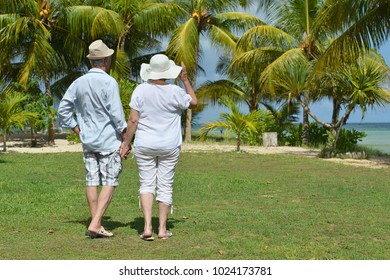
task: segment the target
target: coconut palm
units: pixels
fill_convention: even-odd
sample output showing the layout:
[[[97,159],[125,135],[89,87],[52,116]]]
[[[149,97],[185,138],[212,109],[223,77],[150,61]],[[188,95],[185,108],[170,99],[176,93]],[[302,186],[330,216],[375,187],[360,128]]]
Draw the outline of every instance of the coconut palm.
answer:
[[[365,47],[373,45],[377,46],[389,36],[389,19],[388,15],[389,11],[388,1],[376,0],[372,1],[324,0],[283,0],[277,1],[259,0],[259,8],[263,10],[274,26],[261,26],[250,29],[242,37],[237,45],[237,55],[234,64],[238,69],[242,68],[250,62],[262,63],[266,59],[274,58],[274,62],[267,67],[260,78],[268,83],[272,80],[267,78],[273,67],[296,60],[303,61],[303,56],[307,61],[301,64],[310,67],[304,75],[302,66],[296,65],[296,74],[301,73],[301,78],[295,77],[297,82],[304,77],[310,79],[303,84],[301,80],[301,86],[306,85],[301,91],[289,92],[289,98],[299,99],[303,112],[303,143],[307,145],[308,135],[308,127],[310,103],[316,100],[316,95],[310,87],[311,72],[323,73],[328,66],[335,70],[346,61],[353,61],[365,51]],[[373,14],[379,14],[376,19]]]
[[[247,114],[240,112],[239,108],[235,101],[232,100],[228,97],[225,96],[220,98],[220,103],[225,106],[231,111],[228,113],[221,113],[219,121],[205,123],[200,130],[200,139],[204,141],[207,137],[207,135],[210,131],[218,129],[224,129],[227,136],[231,133],[236,134],[237,138],[237,151],[240,151],[242,136],[245,132],[254,133],[257,131],[257,126],[259,126],[259,119],[261,112],[257,110]]]
[[[22,85],[26,86],[29,79],[33,77],[40,79],[45,86],[45,94],[51,98],[52,96],[50,85],[52,79],[61,72],[66,64],[64,60],[58,52],[52,43],[52,34],[56,18],[56,9],[52,1],[38,0],[6,1],[2,0],[0,3],[0,47],[2,51],[0,55],[0,59],[3,65],[2,77],[10,78],[17,81]],[[48,120],[50,124],[48,140],[50,144],[54,144],[54,115],[52,115],[51,103],[48,107]],[[16,76],[8,74],[14,70]],[[5,82],[11,82],[6,80]]]
[[[88,67],[88,61],[85,57],[89,44],[96,38],[103,38],[110,47],[117,48],[116,59],[113,65],[119,77],[128,76],[129,68],[128,57],[138,52],[141,47],[154,47],[158,43],[150,35],[159,35],[174,27],[174,18],[166,6],[175,6],[171,4],[154,4],[144,0],[132,1],[104,1],[62,0],[54,1],[32,0],[24,0],[22,1],[0,1],[0,48],[3,50],[0,55],[0,61],[2,61],[1,74],[3,81],[17,80],[21,85],[26,85],[29,78],[34,77],[42,81],[45,87],[45,92],[50,101],[53,94],[60,96],[69,83],[82,74]],[[54,114],[50,103],[48,107],[49,135],[49,143],[54,143]],[[147,32],[145,30],[156,22],[160,22]],[[52,93],[53,81],[55,84],[54,89],[59,91]]]
[[[63,17],[61,21],[65,29],[69,31],[65,40],[64,51],[71,53],[74,58],[77,58],[76,64],[87,63],[85,57],[88,44],[98,38],[102,38],[110,47],[115,49],[115,62],[112,68],[117,74],[118,78],[127,78],[131,69],[130,60],[141,55],[147,50],[156,49],[160,43],[156,38],[169,34],[177,25],[177,17],[181,15],[182,11],[173,3],[154,2],[146,0],[88,1],[83,0],[73,1],[73,5],[68,5],[70,1],[62,0],[63,12]]]
[[[362,54],[362,50],[372,48],[376,49],[389,38],[390,32],[390,0],[329,0],[325,1],[324,8],[319,15],[323,24],[327,26],[327,30],[332,33],[338,33],[340,34],[327,49],[321,58],[321,64],[332,65],[335,58],[339,57],[339,53],[348,53],[357,56]]]
[[[234,12],[240,7],[247,7],[251,1],[235,0],[222,1],[208,0],[175,0],[174,2],[185,12],[184,16],[180,17],[181,25],[174,31],[167,48],[167,54],[172,57],[179,64],[183,61],[187,68],[192,85],[196,85],[196,81],[197,67],[201,50],[200,40],[202,36],[207,36],[215,46],[217,46],[222,50],[229,52],[234,48],[238,38],[232,33],[235,31],[244,31],[247,27],[263,23],[258,17],[241,12]],[[185,141],[191,141],[191,119],[192,117],[191,110],[187,110]]]
[[[254,27],[245,32],[237,44],[236,55],[235,59],[232,65],[238,71],[246,67],[250,63],[263,64],[272,61],[265,69],[261,77],[264,80],[270,68],[284,61],[286,62],[304,58],[309,62],[317,58],[321,53],[323,41],[328,38],[326,33],[319,24],[315,25],[315,22],[321,20],[318,16],[323,6],[323,1],[317,0],[293,0],[277,1],[259,0],[259,7],[263,9],[274,26],[266,25]],[[308,126],[309,122],[308,113],[309,104],[313,101],[310,92],[307,88],[305,90],[297,93],[300,98],[303,111],[303,123],[304,125],[303,140],[304,145],[308,143]],[[318,27],[318,31],[312,29]],[[289,95],[294,98],[298,96]]]
[[[21,1],[0,1],[0,9],[1,13],[0,20],[0,47],[2,51],[0,55],[0,59],[3,63],[1,76],[8,78],[4,83],[8,83],[12,80],[19,82],[22,85],[26,86],[30,78],[38,79],[44,86],[45,95],[48,97],[47,114],[49,125],[49,131],[48,140],[49,144],[54,144],[54,120],[55,112],[53,106],[52,82],[66,73],[78,52],[65,52],[69,40],[65,40],[66,31],[59,23],[62,17],[60,6],[57,9],[57,1],[33,0],[23,0]],[[66,54],[71,54],[71,56],[66,56]],[[72,42],[77,44],[74,39]]]
[[[230,97],[230,99],[240,102],[245,102],[250,112],[257,110],[261,101],[268,96],[268,92],[265,92],[261,86],[258,78],[262,69],[262,65],[256,64],[251,64],[240,71],[235,71],[235,69],[230,68],[231,60],[228,56],[221,56],[217,67],[217,73],[218,73],[228,78],[215,81],[208,81],[201,85],[197,90],[197,95],[200,100],[209,104],[216,104],[219,98],[226,95]]]
[[[2,129],[3,145],[3,152],[6,152],[7,148],[6,144],[7,142],[7,136],[9,133],[11,128],[16,127],[23,129],[25,123],[28,120],[32,121],[38,118],[38,114],[30,112],[23,110],[22,103],[26,100],[26,96],[24,96],[20,93],[15,92],[11,93],[4,93],[0,95],[0,128]]]

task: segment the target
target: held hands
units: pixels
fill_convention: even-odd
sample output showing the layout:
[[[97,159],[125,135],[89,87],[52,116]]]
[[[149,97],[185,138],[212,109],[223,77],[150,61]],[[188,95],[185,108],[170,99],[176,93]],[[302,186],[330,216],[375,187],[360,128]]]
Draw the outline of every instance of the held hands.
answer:
[[[130,154],[132,150],[131,146],[127,141],[123,141],[121,144],[119,152],[121,157],[121,158],[126,160],[127,159],[129,154]]]

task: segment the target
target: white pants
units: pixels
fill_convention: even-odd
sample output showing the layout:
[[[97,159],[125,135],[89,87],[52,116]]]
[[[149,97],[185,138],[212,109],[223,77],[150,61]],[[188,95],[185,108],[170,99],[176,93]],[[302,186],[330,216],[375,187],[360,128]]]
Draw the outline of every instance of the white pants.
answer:
[[[172,205],[172,200],[173,184],[176,165],[178,161],[181,149],[181,147],[178,147],[172,150],[159,150],[142,147],[134,147],[134,153],[138,167],[140,184],[139,194],[153,194],[156,198],[157,201],[162,202],[168,205]]]

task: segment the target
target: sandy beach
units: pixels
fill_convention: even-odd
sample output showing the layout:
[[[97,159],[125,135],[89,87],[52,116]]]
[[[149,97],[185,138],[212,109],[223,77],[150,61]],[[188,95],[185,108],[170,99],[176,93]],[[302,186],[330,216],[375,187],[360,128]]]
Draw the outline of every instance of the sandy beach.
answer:
[[[7,153],[51,153],[74,152],[82,152],[82,144],[72,144],[67,140],[65,138],[67,134],[57,134],[54,145],[47,145],[46,136],[41,134],[38,138],[38,143],[37,147],[31,147],[31,141],[27,135],[13,135],[7,143]],[[299,147],[282,146],[274,147],[250,146],[242,146],[240,151],[244,153],[265,154],[287,154],[314,158],[318,157],[319,151],[318,149],[314,149]],[[387,157],[375,157],[368,159],[341,159],[337,158],[325,159],[320,159],[337,163],[374,168],[390,168],[390,159]],[[236,152],[236,146],[217,143],[214,144],[198,142],[193,142],[191,143],[183,143],[182,148],[182,152],[206,152],[210,151],[217,152]]]

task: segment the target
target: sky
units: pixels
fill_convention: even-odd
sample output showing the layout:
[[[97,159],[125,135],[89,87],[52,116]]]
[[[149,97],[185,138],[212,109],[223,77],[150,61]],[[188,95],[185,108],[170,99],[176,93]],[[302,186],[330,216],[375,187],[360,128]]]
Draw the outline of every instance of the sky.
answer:
[[[216,64],[218,60],[218,55],[207,39],[204,39],[202,43],[203,54],[199,64],[205,69],[206,74],[198,74],[197,83],[199,85],[207,81],[215,81],[221,78],[216,72]],[[348,123],[365,123],[390,122],[390,104],[382,108],[375,107],[374,109],[368,109],[364,115],[364,119],[362,119],[362,113],[360,109],[356,109],[349,118]],[[311,105],[311,110],[320,120],[328,122],[331,120],[332,106],[331,102],[325,100]],[[197,121],[199,124],[210,121],[214,121],[218,119],[221,111],[226,111],[225,107],[215,106],[207,106],[199,115]],[[383,44],[379,50],[379,52],[384,58],[388,65],[390,65],[390,40],[389,40]],[[247,107],[243,106],[242,107],[243,112],[247,111]],[[302,117],[300,115],[300,121],[302,121]],[[314,121],[311,118],[310,121]],[[390,82],[389,87],[390,89]]]

